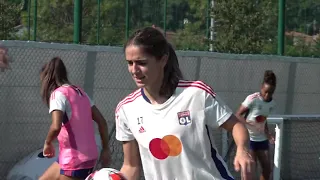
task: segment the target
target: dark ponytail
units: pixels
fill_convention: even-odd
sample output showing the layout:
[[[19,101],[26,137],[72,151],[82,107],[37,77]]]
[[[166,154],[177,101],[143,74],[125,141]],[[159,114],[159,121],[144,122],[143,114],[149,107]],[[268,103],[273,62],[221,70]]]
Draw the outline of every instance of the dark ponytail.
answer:
[[[67,71],[65,66],[63,62],[59,57],[56,57],[52,59],[47,63],[42,66],[41,71],[40,77],[41,81],[41,95],[42,99],[47,106],[49,107],[50,96],[53,91],[57,88],[64,84],[69,82],[67,75]]]
[[[179,64],[177,56],[171,44],[169,42],[168,44],[168,50],[169,48],[168,56],[168,60],[166,65],[164,68],[164,75],[162,85],[160,91],[160,95],[166,96],[169,97],[173,94],[178,84],[180,79],[183,79],[183,76],[181,71],[179,67]]]

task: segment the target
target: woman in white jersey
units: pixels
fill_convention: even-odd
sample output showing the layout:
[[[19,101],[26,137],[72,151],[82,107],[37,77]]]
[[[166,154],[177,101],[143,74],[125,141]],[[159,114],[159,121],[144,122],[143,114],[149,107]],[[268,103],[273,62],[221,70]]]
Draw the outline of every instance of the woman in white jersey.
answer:
[[[57,162],[53,163],[39,179],[42,180],[53,180],[57,179],[62,180],[74,180],[85,179],[92,171],[98,159],[98,150],[95,140],[93,120],[98,124],[100,134],[102,142],[103,150],[101,153],[101,159],[105,166],[110,158],[110,154],[108,144],[108,131],[106,122],[99,110],[93,103],[85,92],[80,88],[71,84],[68,79],[66,68],[63,62],[60,58],[56,57],[43,66],[40,77],[41,81],[41,91],[42,99],[49,108],[49,112],[52,118],[52,122],[47,136],[45,142],[43,150],[43,155],[49,158],[55,157],[54,147],[52,143],[57,138],[59,142],[59,154]]]
[[[237,116],[245,122],[247,126],[249,132],[250,138],[250,152],[253,158],[261,163],[262,173],[260,176],[260,180],[269,180],[271,173],[271,166],[269,152],[269,141],[273,142],[274,138],[269,132],[266,122],[268,115],[273,111],[275,107],[275,103],[273,99],[273,94],[275,90],[276,86],[276,75],[270,70],[265,71],[263,82],[260,91],[252,94],[248,96],[242,104],[237,112]],[[241,117],[244,116],[244,118]]]
[[[248,179],[246,175],[250,173],[253,162],[245,146],[248,140],[248,132],[242,123],[238,121],[226,104],[216,94],[213,89],[201,81],[188,81],[182,80],[182,74],[180,70],[177,57],[172,47],[167,41],[161,32],[150,26],[137,31],[130,37],[124,47],[126,60],[128,64],[128,70],[139,89],[120,101],[115,111],[116,123],[116,138],[123,143],[124,160],[121,172],[130,180],[139,180],[142,162],[145,180],[212,180],[233,179],[225,163],[218,153],[213,141],[212,130],[218,131],[219,126],[232,132],[237,146],[237,152],[234,161],[235,170],[243,172],[244,177]]]

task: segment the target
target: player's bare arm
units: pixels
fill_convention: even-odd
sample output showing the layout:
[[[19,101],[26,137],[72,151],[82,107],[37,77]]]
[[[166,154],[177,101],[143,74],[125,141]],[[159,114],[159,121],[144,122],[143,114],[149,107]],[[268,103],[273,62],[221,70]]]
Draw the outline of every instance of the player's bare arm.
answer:
[[[242,177],[246,180],[252,179],[251,175],[252,175],[253,170],[254,166],[253,167],[254,162],[248,151],[247,146],[247,144],[249,139],[248,132],[244,125],[238,120],[236,116],[232,115],[221,127],[232,133],[235,142],[237,146],[236,156],[234,160],[234,166],[236,171],[240,171],[241,170]]]
[[[274,136],[270,133],[267,123],[265,126],[265,133],[268,138],[268,140],[269,140],[271,144],[273,144],[275,140]]]
[[[56,139],[60,132],[62,124],[63,118],[63,112],[59,110],[56,110],[52,111],[52,123],[49,130],[45,143],[50,144]]]
[[[249,108],[246,107],[242,105],[241,104],[237,112],[236,113],[237,118],[242,122],[245,123],[247,123],[245,118],[243,116],[247,113],[249,112]]]
[[[63,112],[59,110],[54,110],[52,113],[52,123],[51,125],[45,141],[43,149],[43,155],[49,158],[51,158],[55,156],[55,151],[52,143],[54,139],[56,139],[60,132],[62,124],[63,118]]]
[[[141,165],[141,161],[139,151],[138,145],[135,139],[131,141],[123,142],[123,146],[124,160],[123,165],[120,171],[122,172],[127,179],[128,180],[138,180],[140,176]]]
[[[95,105],[91,107],[92,112],[92,116],[93,120],[97,123],[101,139],[103,149],[101,155],[101,159],[103,163],[104,166],[107,166],[111,159],[110,156],[109,142],[108,135],[108,127],[105,119],[101,113],[100,112],[98,108]]]
[[[255,125],[249,122],[247,122],[247,121],[244,117],[245,114],[249,113],[249,110],[251,110],[247,107],[243,105],[240,105],[240,106],[237,112],[236,111],[236,116],[240,122],[241,122],[247,125],[248,126],[250,126],[254,128],[258,129]]]

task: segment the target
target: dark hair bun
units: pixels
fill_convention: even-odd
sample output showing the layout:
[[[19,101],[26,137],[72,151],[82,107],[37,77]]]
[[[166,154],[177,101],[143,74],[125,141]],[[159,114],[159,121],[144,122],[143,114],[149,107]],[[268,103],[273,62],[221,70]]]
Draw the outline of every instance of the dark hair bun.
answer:
[[[264,74],[264,80],[263,82],[270,85],[276,86],[276,76],[272,70],[266,70]]]

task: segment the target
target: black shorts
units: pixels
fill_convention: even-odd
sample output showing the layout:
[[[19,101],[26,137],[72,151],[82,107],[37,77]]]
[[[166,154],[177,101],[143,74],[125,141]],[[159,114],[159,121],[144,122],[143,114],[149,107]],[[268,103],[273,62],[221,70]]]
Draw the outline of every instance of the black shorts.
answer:
[[[63,175],[67,176],[81,179],[85,179],[93,172],[93,168],[90,168],[88,169],[71,170],[66,170],[60,169],[60,174]]]
[[[269,142],[268,140],[262,141],[251,141],[250,139],[250,149],[254,151],[265,150],[269,150]]]

